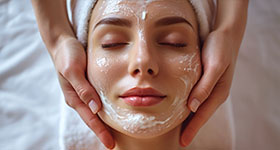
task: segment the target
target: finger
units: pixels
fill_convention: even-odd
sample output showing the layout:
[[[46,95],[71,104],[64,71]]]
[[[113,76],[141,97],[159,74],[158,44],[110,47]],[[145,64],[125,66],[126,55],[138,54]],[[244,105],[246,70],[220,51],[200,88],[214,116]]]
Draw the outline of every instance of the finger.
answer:
[[[82,103],[82,104],[77,107],[76,110],[84,121],[88,126],[88,127],[92,129],[96,135],[105,146],[110,149],[113,149],[115,145],[114,140],[112,136],[101,120],[99,118],[97,115],[92,114],[91,110],[86,105]]]
[[[212,91],[217,82],[224,72],[226,68],[225,69],[224,64],[219,64],[215,65],[211,65],[206,68],[205,66],[205,71],[198,83],[195,86],[192,90],[190,95],[188,99],[188,107],[192,112],[196,112],[196,111],[201,104],[205,101]]]
[[[213,90],[211,94],[207,99],[199,108],[187,126],[184,130],[182,134],[180,142],[182,146],[186,146],[189,145],[199,130],[209,119],[217,109],[227,98],[228,97],[232,81],[233,76],[234,66],[230,65],[226,70],[222,77],[219,80]]]
[[[102,104],[101,103],[98,95],[94,88],[92,86],[85,77],[85,74],[83,70],[82,69],[78,69],[70,68],[72,69],[71,73],[65,74],[65,78],[70,82],[72,86],[75,90],[81,100],[90,107],[91,111],[95,114],[100,110]],[[75,105],[72,106],[75,107]]]
[[[108,148],[112,149],[114,146],[115,145],[114,140],[112,136],[101,120],[99,119],[97,115],[94,115],[91,111],[87,106],[87,105],[82,102],[76,92],[73,88],[69,82],[62,77],[62,75],[59,75],[59,79],[65,98],[68,105],[76,110],[80,116],[87,125],[92,130],[94,131],[96,135],[104,145]]]
[[[189,145],[197,133],[200,129],[209,119],[217,109],[224,101],[227,98],[229,89],[230,89],[230,85],[224,85],[224,83],[221,83],[223,84],[217,86],[213,89],[212,93],[209,97],[199,108],[187,126],[184,130],[182,134],[180,142],[182,146],[186,146]]]

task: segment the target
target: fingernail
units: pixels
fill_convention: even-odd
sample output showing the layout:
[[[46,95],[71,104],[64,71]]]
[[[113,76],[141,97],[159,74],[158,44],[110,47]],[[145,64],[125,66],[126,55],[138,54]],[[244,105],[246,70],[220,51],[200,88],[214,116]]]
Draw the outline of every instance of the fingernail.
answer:
[[[186,145],[183,139],[183,137],[180,142],[180,144],[182,147],[186,147]]]
[[[113,138],[110,143],[110,147],[109,145],[110,149],[114,149],[115,145],[114,140],[113,142]]]
[[[91,100],[88,105],[89,105],[90,108],[93,113],[96,114],[98,111],[98,106],[94,100]]]
[[[104,136],[105,138],[106,136],[106,140],[101,142],[105,145],[103,146],[107,147],[109,149],[114,149],[115,145],[115,142],[112,136],[109,132],[106,132]]]
[[[195,97],[191,102],[190,107],[192,112],[196,112],[200,104],[200,100],[199,102]]]

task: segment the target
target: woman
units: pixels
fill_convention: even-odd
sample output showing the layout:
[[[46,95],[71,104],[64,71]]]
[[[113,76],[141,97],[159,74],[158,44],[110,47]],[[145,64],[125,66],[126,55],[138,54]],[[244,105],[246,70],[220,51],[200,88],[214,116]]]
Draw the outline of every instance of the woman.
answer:
[[[88,76],[89,80],[96,89],[101,98],[104,109],[98,114],[106,124],[112,128],[112,132],[117,144],[116,149],[180,149],[178,138],[179,139],[181,123],[186,119],[190,112],[185,104],[190,91],[200,76],[201,72],[201,68],[199,46],[198,27],[195,14],[190,3],[186,0],[166,1],[155,1],[147,3],[125,0],[118,3],[113,3],[110,1],[99,1],[92,13],[89,27],[88,46],[87,50],[88,58]],[[116,8],[120,10],[111,10],[111,8]]]
[[[180,145],[179,140],[182,123],[191,112],[187,107],[186,101],[192,88],[201,76],[200,46],[203,36],[199,31],[197,18],[192,5],[189,1],[183,0],[164,1],[156,0],[151,2],[122,0],[121,1],[99,0],[95,6],[90,16],[90,22],[88,27],[81,27],[88,32],[88,36],[83,35],[83,31],[78,38],[86,45],[88,58],[87,69],[87,73],[89,81],[93,85],[100,96],[104,108],[98,113],[99,117],[108,125],[116,141],[116,145],[115,149],[144,149],[161,150],[166,149],[170,150],[183,149]],[[71,127],[71,122],[67,122],[66,124]],[[77,132],[83,128],[76,128]],[[72,148],[76,146],[72,141]],[[68,144],[68,149],[71,148]]]

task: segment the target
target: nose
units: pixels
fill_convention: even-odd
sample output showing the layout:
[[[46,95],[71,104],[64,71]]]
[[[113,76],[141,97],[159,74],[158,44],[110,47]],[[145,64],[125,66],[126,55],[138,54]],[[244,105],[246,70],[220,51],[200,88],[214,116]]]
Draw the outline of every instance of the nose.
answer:
[[[131,76],[136,77],[143,77],[141,78],[148,77],[153,77],[157,76],[159,71],[159,67],[157,61],[156,53],[150,48],[149,47],[146,42],[143,41],[138,44],[138,45],[136,44],[131,52],[129,60],[128,72],[129,72]]]

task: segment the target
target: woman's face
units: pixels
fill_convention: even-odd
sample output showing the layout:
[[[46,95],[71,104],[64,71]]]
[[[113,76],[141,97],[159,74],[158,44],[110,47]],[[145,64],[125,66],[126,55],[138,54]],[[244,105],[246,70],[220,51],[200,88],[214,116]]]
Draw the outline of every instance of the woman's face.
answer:
[[[103,104],[103,109],[98,114],[104,122],[117,131],[136,138],[149,138],[161,135],[169,131],[184,121],[190,112],[186,106],[188,96],[193,86],[200,77],[201,69],[197,23],[194,11],[187,0],[140,0],[99,0],[94,9],[90,20],[87,55],[88,53],[88,78],[99,94]]]

